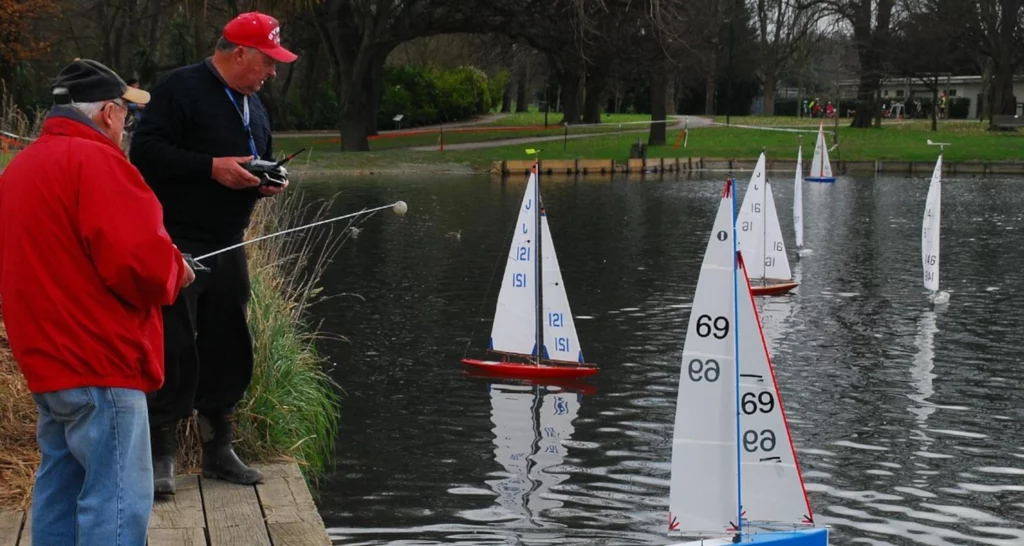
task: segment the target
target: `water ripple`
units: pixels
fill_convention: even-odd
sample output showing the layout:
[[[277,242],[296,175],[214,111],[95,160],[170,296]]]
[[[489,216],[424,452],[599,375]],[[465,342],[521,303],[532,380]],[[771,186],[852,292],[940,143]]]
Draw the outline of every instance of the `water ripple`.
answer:
[[[326,292],[355,292],[366,298],[319,308],[324,330],[348,337],[348,343],[322,343],[344,392],[337,470],[321,484],[318,502],[335,544],[665,544],[674,415],[682,349],[702,255],[721,189],[721,181],[546,181],[545,205],[584,353],[603,367],[589,392],[467,377],[457,361],[467,351],[479,355],[486,346],[510,224],[514,223],[524,182],[486,177],[439,178],[429,181],[382,177],[304,184],[308,193],[340,193],[339,213],[400,197],[411,205],[403,221],[374,217],[343,249],[325,277]],[[926,178],[841,178],[836,184],[804,186],[805,243],[815,254],[789,262],[801,285],[788,295],[757,302],[816,520],[832,527],[832,545],[1024,546],[1024,374],[1020,332],[1024,309],[1014,289],[1024,281],[1024,248],[1012,238],[1024,228],[1024,197],[1016,180],[951,177],[943,183],[942,286],[954,295],[946,309],[930,309],[921,286],[920,227]],[[787,247],[792,249],[790,183],[773,188]],[[459,243],[444,235],[462,229]]]

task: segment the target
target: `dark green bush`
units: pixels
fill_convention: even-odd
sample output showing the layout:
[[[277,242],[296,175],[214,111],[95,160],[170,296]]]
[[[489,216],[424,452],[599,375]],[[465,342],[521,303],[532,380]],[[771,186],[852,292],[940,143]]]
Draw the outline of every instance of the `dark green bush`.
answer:
[[[378,114],[378,125],[382,130],[394,127],[393,119],[398,113],[403,115],[402,128],[412,127],[467,119],[490,111],[492,104],[490,88],[493,84],[483,72],[471,67],[462,67],[448,71],[413,66],[385,67],[381,97]]]

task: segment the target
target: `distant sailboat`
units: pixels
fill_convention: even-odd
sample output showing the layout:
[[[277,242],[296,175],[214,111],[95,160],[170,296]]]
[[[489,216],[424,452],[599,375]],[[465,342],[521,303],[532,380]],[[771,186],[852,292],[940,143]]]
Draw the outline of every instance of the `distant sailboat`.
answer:
[[[802,169],[802,143],[798,148],[798,155],[796,165],[794,183],[793,213],[795,240],[797,248],[797,256],[800,257],[808,255],[814,252],[810,249],[804,248],[803,229],[803,222],[802,189],[803,182]]]
[[[741,252],[736,252],[732,184],[727,182],[701,267],[684,345],[673,434],[668,531],[671,536],[688,536],[698,538],[684,546],[722,546],[735,543],[772,544],[782,546],[828,546],[828,528],[814,527],[813,518],[768,351]]]
[[[585,377],[599,372],[595,365],[585,363],[565,290],[546,215],[540,200],[540,178],[536,162],[530,174],[511,245],[495,312],[488,351],[502,355],[501,362],[464,358],[463,363],[478,369],[511,377]]]
[[[810,176],[805,180],[813,182],[835,182],[829,158],[827,146],[825,140],[823,128],[823,122],[821,122],[814,150],[810,171]]]
[[[922,226],[922,255],[924,287],[931,291],[929,298],[934,305],[940,305],[948,303],[950,296],[948,292],[939,291],[939,264],[940,242],[941,208],[941,186],[942,154],[940,151],[934,170],[927,196]]]
[[[771,188],[766,172],[766,157],[762,151],[751,177],[737,219],[737,245],[747,258],[747,262],[750,266],[751,279],[759,282],[753,286],[754,295],[777,295],[786,293],[799,285],[793,279]]]

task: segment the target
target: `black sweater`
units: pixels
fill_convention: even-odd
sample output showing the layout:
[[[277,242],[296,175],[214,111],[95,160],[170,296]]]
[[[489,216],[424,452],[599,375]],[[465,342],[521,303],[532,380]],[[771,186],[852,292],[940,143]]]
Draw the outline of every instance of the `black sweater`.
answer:
[[[227,156],[239,157],[252,155],[240,111],[243,107],[242,95],[232,90],[238,109],[229,98],[224,83],[209,60],[177,69],[160,80],[151,90],[151,100],[144,110],[130,146],[130,159],[154,191],[163,207],[165,225],[173,240],[184,239],[224,245],[240,242],[254,207],[261,195],[255,188],[240,190],[229,189],[211,178],[213,158]],[[251,129],[260,158],[272,159],[272,144],[269,118],[259,98],[254,95],[248,97]]]

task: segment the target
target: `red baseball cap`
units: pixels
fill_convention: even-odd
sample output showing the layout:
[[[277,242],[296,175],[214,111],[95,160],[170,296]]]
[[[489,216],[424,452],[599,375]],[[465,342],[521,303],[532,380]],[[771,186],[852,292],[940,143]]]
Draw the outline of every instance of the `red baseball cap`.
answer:
[[[240,15],[228,22],[223,31],[223,35],[226,40],[238,45],[256,48],[277,61],[288,63],[297,60],[297,55],[286,49],[280,45],[280,26],[278,20],[268,15],[257,12],[247,12]]]

